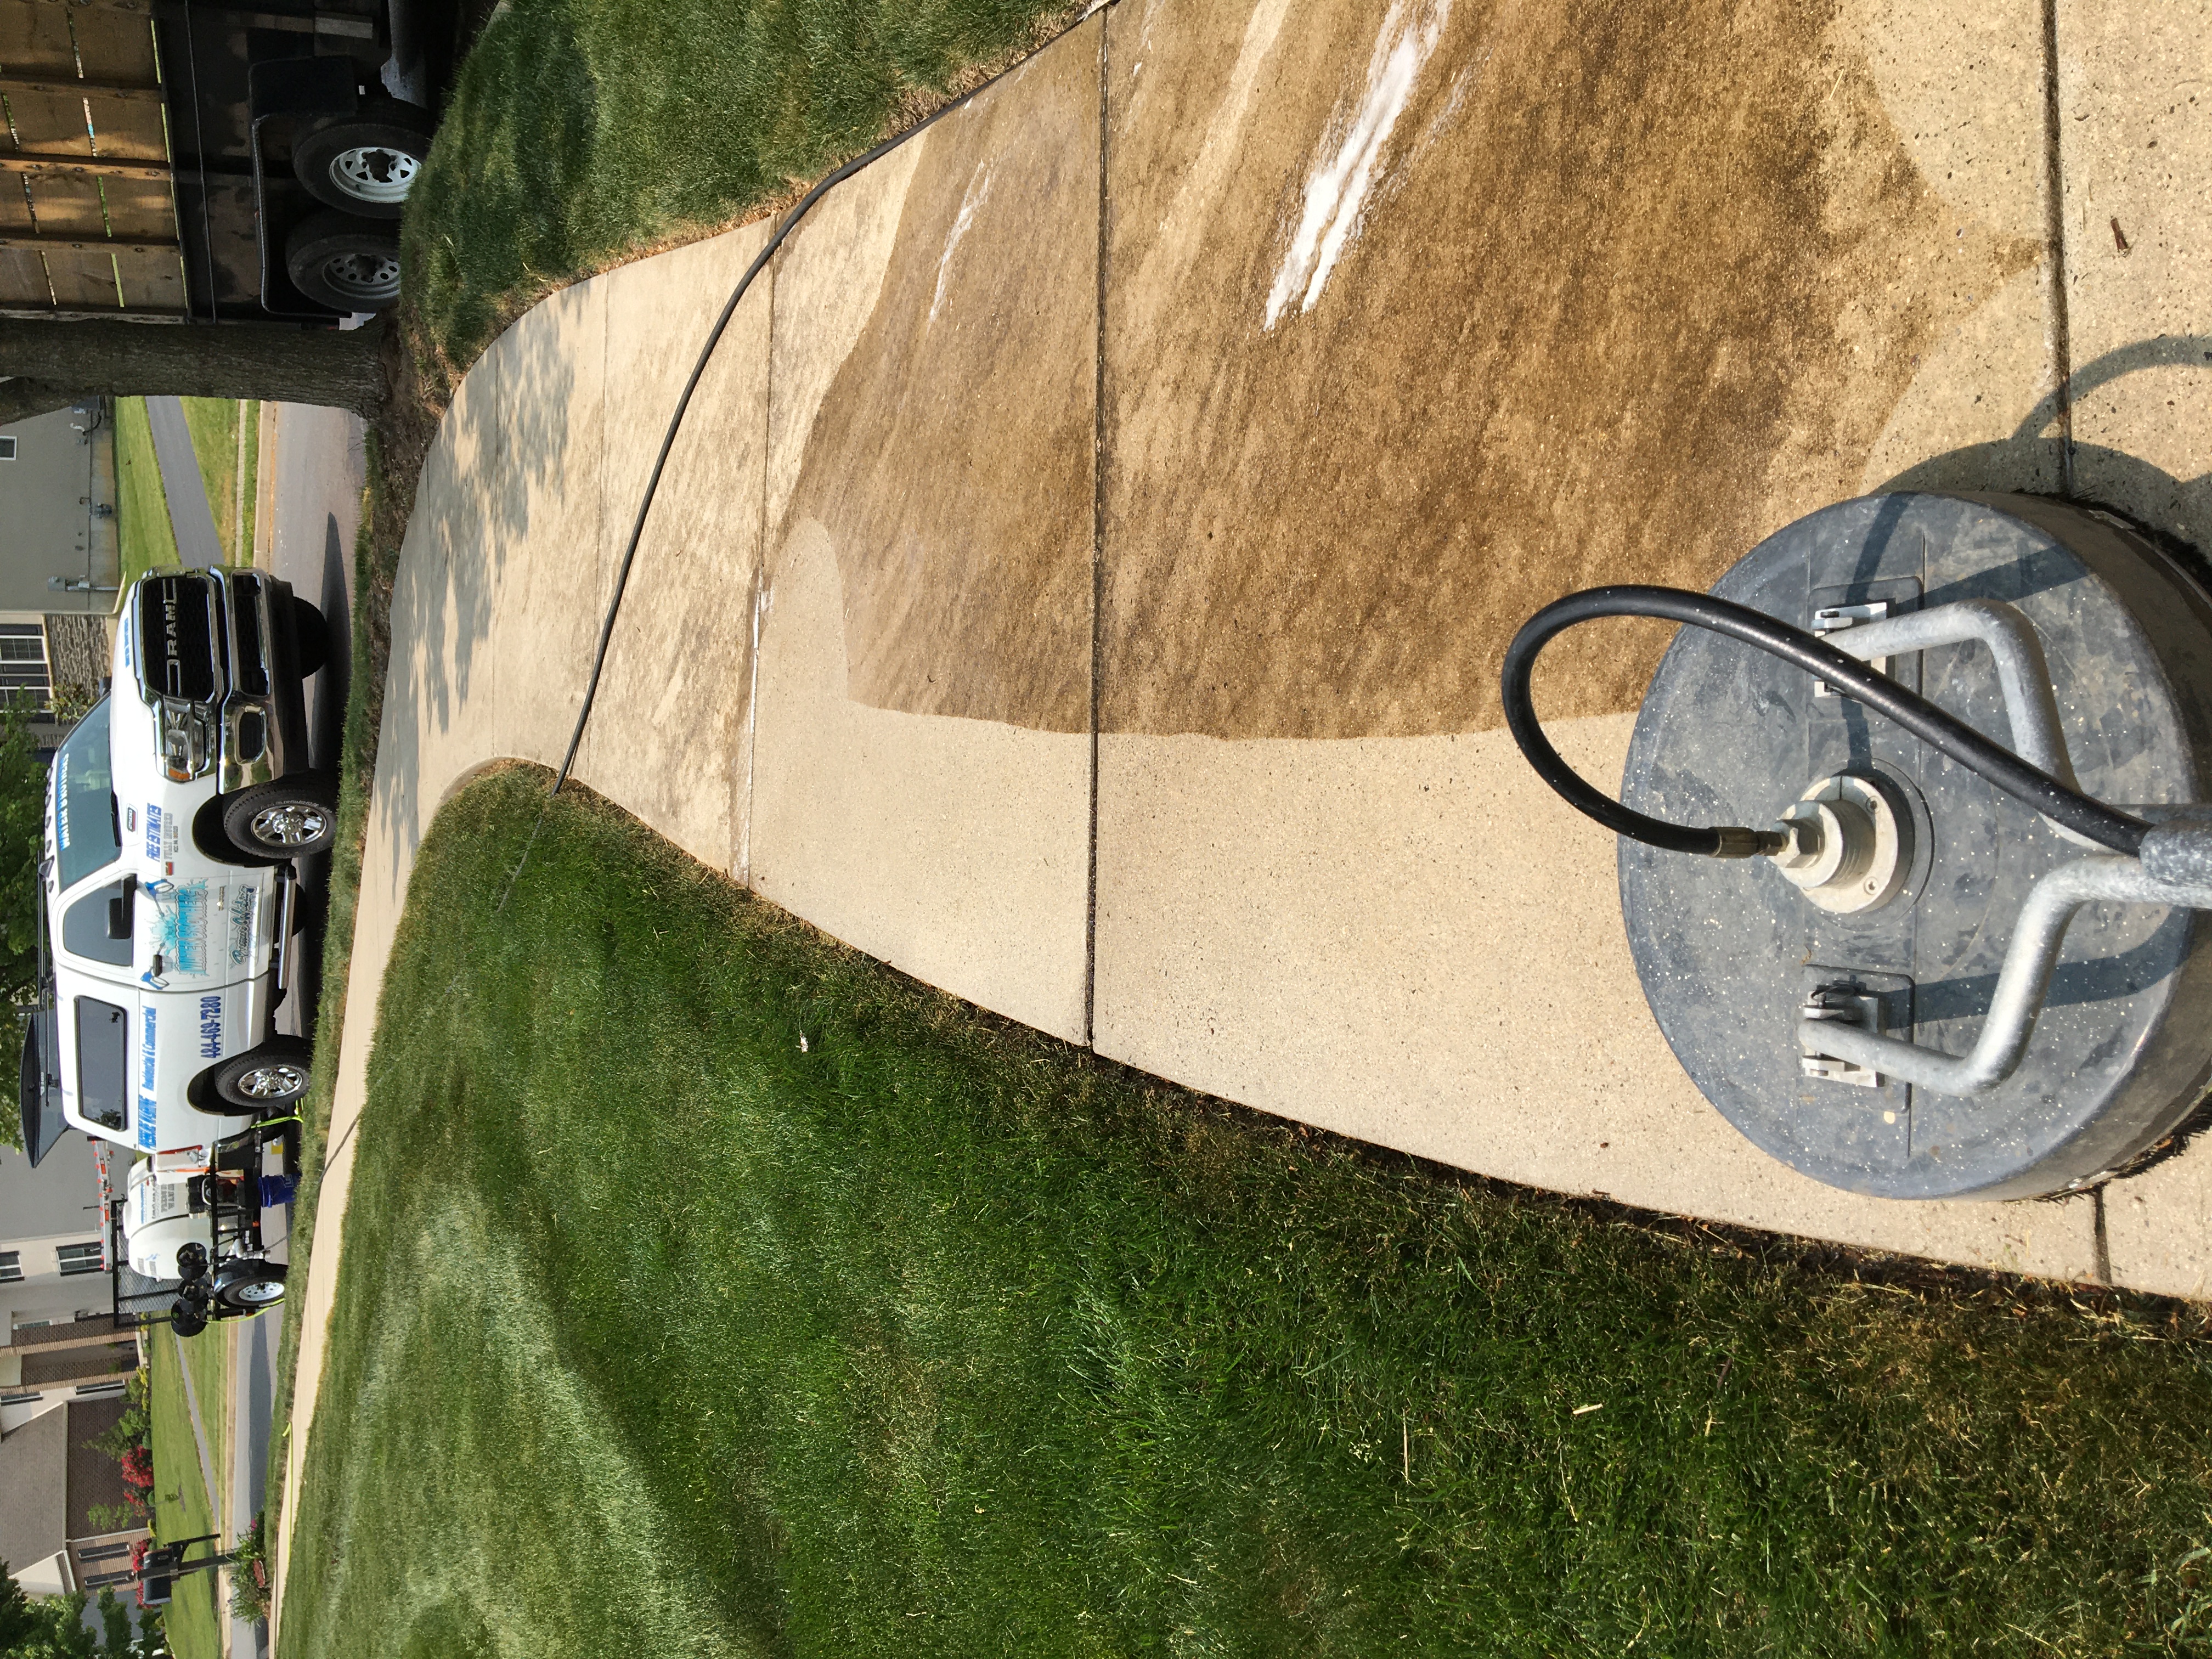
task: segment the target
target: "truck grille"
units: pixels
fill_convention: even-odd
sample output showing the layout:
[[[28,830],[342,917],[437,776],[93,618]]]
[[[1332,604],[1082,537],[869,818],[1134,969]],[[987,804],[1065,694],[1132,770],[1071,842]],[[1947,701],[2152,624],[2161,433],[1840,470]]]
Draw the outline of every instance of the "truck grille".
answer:
[[[258,611],[260,584],[257,576],[232,575],[228,581],[232,614],[232,636],[236,663],[234,690],[247,696],[265,697],[269,690],[269,678],[264,658]]]
[[[138,671],[142,684],[149,692],[192,702],[211,702],[217,693],[216,624],[207,582],[197,575],[185,574],[149,579],[141,585],[138,600]]]

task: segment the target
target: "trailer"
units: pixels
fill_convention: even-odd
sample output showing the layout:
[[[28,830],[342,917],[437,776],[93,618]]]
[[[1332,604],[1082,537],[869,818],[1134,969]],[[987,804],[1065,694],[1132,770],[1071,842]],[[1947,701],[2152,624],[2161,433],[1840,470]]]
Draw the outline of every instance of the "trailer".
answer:
[[[451,44],[406,0],[259,0],[252,7],[182,0],[0,0],[0,315],[64,319],[118,319],[191,323],[285,322],[324,326],[388,306],[398,293],[398,214],[428,151]]]

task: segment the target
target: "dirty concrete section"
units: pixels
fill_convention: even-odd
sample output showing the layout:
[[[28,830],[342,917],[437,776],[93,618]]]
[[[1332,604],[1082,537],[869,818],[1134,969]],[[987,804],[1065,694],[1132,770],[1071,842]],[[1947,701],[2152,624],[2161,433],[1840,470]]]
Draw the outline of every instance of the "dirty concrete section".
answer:
[[[1930,342],[2039,257],[2037,242],[1959,210],[1933,192],[1878,97],[1863,46],[1835,7],[1559,6],[1511,0],[1362,0],[1292,12],[1281,0],[1212,7],[1130,0],[1109,21],[1110,276],[1106,331],[1105,730],[1319,738],[1481,730],[1499,721],[1495,666],[1518,623],[1548,599],[1605,580],[1705,586],[1768,531],[1857,489],[1863,465]],[[1634,708],[1666,634],[1628,624],[1580,630],[1548,653],[1542,707],[1563,717]]]
[[[1096,24],[1041,56],[931,134],[901,204],[896,234],[870,314],[816,412],[785,525],[812,521],[833,544],[842,585],[849,696],[872,706],[1073,733],[1089,729],[1098,176]]]

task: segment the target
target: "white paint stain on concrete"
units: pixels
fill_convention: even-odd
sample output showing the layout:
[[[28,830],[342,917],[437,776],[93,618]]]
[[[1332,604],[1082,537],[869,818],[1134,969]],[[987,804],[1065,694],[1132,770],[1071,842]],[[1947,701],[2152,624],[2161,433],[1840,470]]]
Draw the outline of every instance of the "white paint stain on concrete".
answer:
[[[1264,325],[1272,330],[1294,304],[1302,313],[1314,306],[1345,249],[1357,235],[1372,191],[1382,173],[1382,158],[1390,137],[1443,32],[1451,0],[1419,7],[1394,0],[1372,51],[1364,94],[1347,118],[1340,114],[1325,135],[1306,180],[1302,213],[1267,301]]]
[[[941,254],[929,320],[933,323],[945,297],[955,252],[973,223],[975,216],[988,198],[990,182],[988,161],[979,164],[969,186]]]

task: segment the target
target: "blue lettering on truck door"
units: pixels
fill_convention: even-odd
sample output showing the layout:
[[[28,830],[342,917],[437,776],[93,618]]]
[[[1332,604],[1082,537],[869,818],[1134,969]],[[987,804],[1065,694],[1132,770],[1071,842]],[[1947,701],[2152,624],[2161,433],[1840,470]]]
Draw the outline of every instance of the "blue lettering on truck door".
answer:
[[[153,1092],[156,1072],[156,1010],[149,1005],[143,1011],[142,1032],[142,1079],[137,1129],[139,1145],[150,1149],[156,1145],[156,1115]]]
[[[222,1058],[222,999],[220,995],[206,995],[199,998],[199,1052],[202,1057],[211,1060]]]

